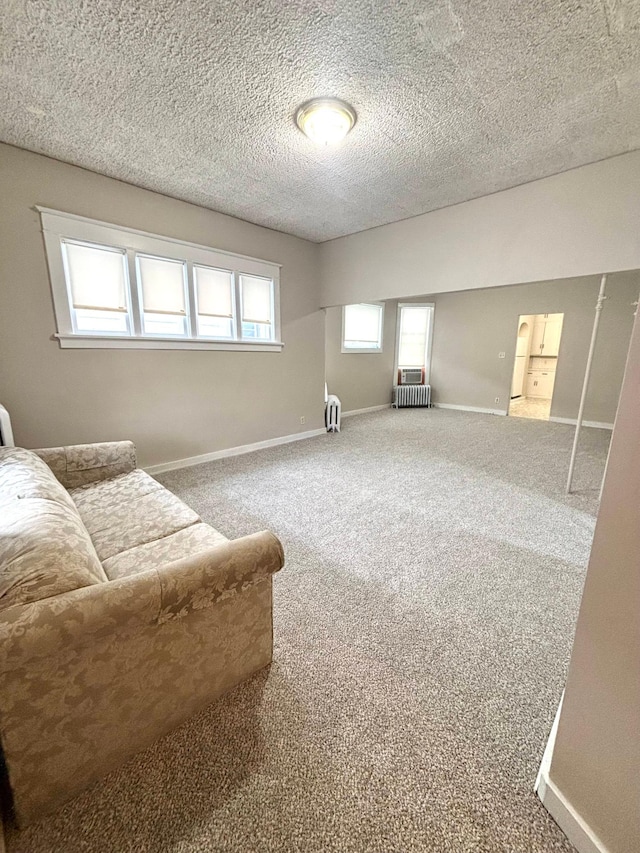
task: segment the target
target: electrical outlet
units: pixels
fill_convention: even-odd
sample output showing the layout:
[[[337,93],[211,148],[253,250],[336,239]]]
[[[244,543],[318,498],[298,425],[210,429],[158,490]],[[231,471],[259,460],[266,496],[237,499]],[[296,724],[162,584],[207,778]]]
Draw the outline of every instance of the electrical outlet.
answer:
[[[495,399],[495,403],[497,404],[500,403],[500,397],[496,397]]]
[[[503,351],[504,352],[499,352],[498,358],[499,357],[500,359],[504,359],[506,355],[507,354]]]
[[[306,419],[305,416],[301,416],[300,419],[300,424],[303,425],[306,423]]]

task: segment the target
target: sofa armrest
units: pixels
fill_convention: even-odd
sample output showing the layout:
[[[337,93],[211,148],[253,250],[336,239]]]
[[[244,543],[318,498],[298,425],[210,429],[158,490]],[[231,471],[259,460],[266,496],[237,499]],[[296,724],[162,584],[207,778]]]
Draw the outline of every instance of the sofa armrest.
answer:
[[[0,674],[23,667],[31,660],[44,657],[63,658],[72,651],[101,638],[132,633],[157,623],[160,606],[160,584],[155,568],[113,581],[101,582],[26,604],[12,606],[0,612]]]
[[[127,635],[213,605],[217,601],[269,576],[281,568],[284,561],[282,546],[276,537],[265,531],[215,546],[192,557],[183,559],[116,580],[96,584],[26,604],[12,606],[0,612],[0,673],[18,669],[34,658],[63,656],[98,639]]]
[[[80,487],[97,481],[111,478],[132,471],[136,468],[136,452],[134,444],[130,441],[117,441],[65,446],[52,448],[36,449],[35,451],[51,469],[63,486],[68,489]]]
[[[282,568],[284,564],[284,552],[280,542],[271,532],[264,531],[214,546],[205,551],[165,564],[157,569],[161,587],[161,606],[159,621],[164,622],[184,616],[193,611],[208,607],[217,601],[268,577]]]

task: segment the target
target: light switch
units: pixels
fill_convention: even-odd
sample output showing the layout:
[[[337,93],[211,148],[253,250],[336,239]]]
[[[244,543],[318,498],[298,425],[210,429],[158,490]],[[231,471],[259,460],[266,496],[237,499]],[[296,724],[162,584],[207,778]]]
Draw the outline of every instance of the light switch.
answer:
[[[504,359],[506,354],[505,352],[499,352],[499,356],[497,356],[501,359]]]

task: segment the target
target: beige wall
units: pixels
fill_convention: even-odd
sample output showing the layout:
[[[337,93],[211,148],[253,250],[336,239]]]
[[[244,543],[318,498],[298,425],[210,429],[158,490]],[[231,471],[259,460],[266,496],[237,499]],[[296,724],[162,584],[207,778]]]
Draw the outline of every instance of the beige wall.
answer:
[[[379,353],[341,353],[342,317],[342,307],[326,309],[326,373],[329,392],[340,397],[343,412],[372,407],[391,403],[392,378],[395,359],[397,302],[391,301],[385,304],[383,339],[383,351]]]
[[[508,409],[519,315],[544,313],[565,313],[551,417],[574,419],[577,415],[599,284],[599,276],[424,296],[419,298],[435,303],[435,315],[431,374],[434,402],[503,411]],[[608,279],[608,297],[604,305],[585,414],[587,420],[610,424],[614,419],[633,321],[634,303],[640,291],[640,271],[611,274]],[[394,370],[397,302],[391,299],[386,305],[384,351],[381,355],[341,354],[341,308],[327,308],[326,337],[326,373],[330,390],[340,397],[345,411],[389,403]],[[500,351],[506,352],[504,360],[497,357]]]
[[[519,283],[574,277],[608,271],[638,269],[640,260],[640,150],[434,212],[327,242],[321,246],[323,306]]]
[[[324,377],[324,313],[319,310],[318,245],[125,184],[48,158],[0,144],[0,400],[11,412],[17,444],[36,446],[126,438],[136,441],[141,465],[152,465],[323,426]],[[281,263],[282,353],[257,353],[143,350],[62,350],[50,336],[56,331],[41,231],[36,204]]]
[[[435,402],[499,410],[507,410],[513,369],[519,314],[565,313],[551,413],[552,417],[573,418],[577,415],[599,284],[599,276],[582,278],[444,294],[427,297],[436,304],[431,378]],[[633,321],[634,303],[640,291],[640,272],[610,274],[607,288],[608,296],[603,309],[585,416],[588,420],[613,423]],[[507,353],[504,359],[497,358],[500,351]]]
[[[566,687],[548,776],[568,801],[612,853],[636,853],[640,847],[640,622],[638,616],[640,593],[640,327],[637,323],[631,346],[616,425],[613,435],[607,472],[579,616]]]

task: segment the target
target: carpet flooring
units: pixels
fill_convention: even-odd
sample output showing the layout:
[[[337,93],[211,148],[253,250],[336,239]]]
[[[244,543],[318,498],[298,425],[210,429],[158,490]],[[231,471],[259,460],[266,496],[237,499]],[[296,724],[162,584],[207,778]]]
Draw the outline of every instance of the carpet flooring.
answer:
[[[230,538],[268,527],[283,540],[288,563],[275,580],[275,657],[272,666],[188,722],[46,820],[22,832],[8,831],[8,853],[104,853],[110,851],[173,853],[262,851],[266,853],[409,853],[415,851],[567,853],[573,849],[531,792],[563,686],[594,524],[594,514],[610,434],[585,429],[576,471],[576,495],[563,495],[573,430],[565,425],[436,409],[387,411],[343,420],[343,432],[166,474],[160,480]]]

